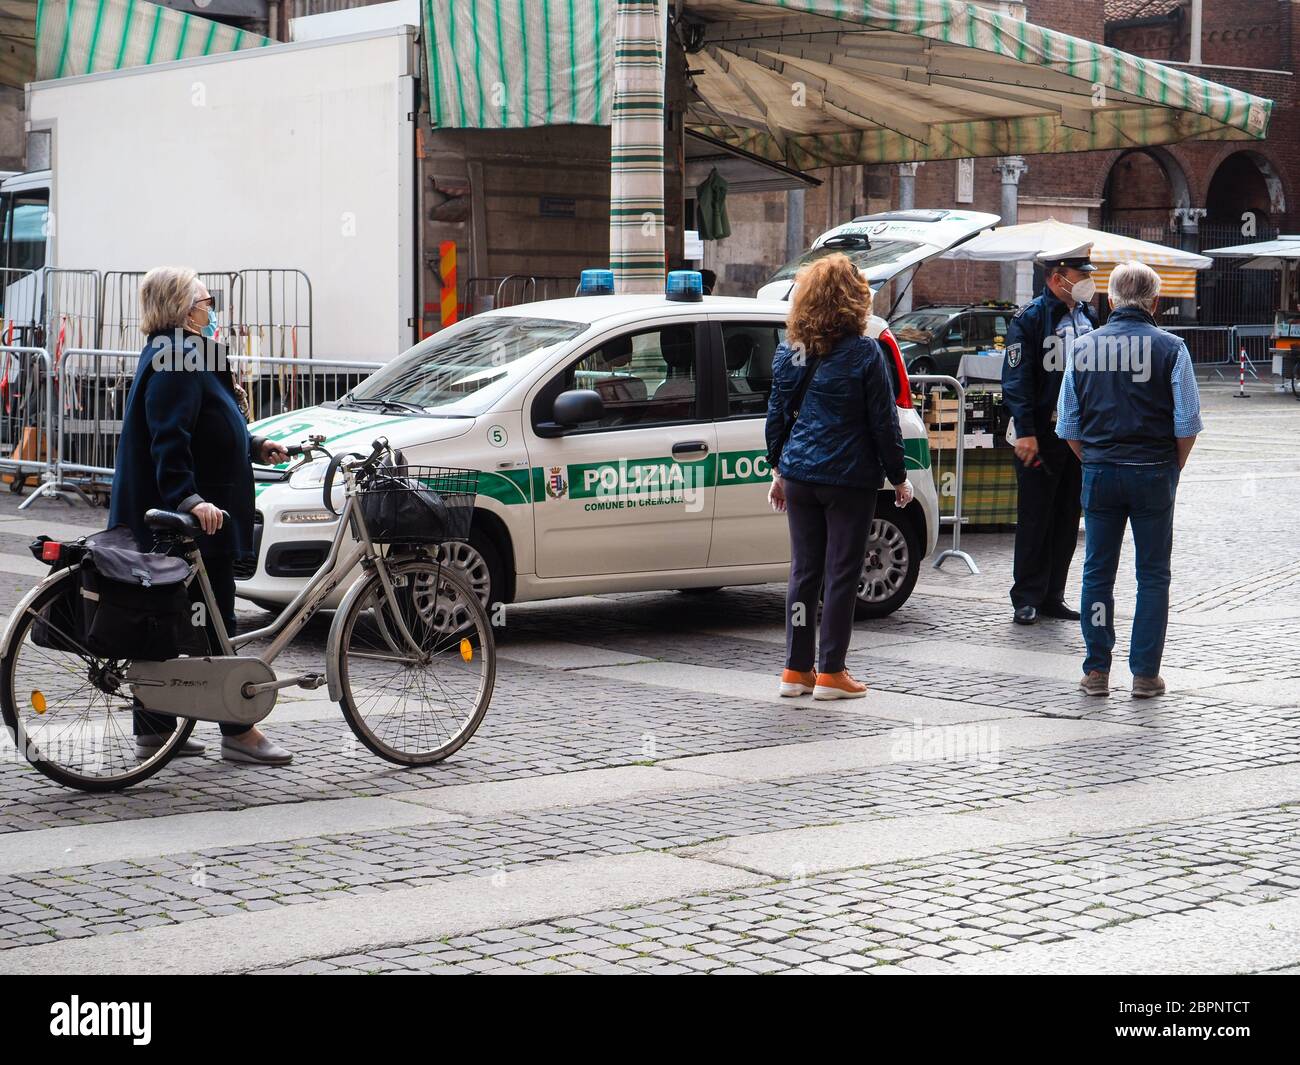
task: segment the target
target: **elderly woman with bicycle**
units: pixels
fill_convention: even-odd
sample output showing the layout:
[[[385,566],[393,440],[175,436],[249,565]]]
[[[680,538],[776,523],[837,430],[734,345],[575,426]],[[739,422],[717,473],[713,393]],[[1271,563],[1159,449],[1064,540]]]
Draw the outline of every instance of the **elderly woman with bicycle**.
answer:
[[[198,545],[228,635],[235,632],[235,561],[253,553],[254,497],[252,463],[273,464],[288,460],[283,445],[248,434],[242,391],[234,382],[224,347],[215,341],[217,320],[211,294],[192,268],[160,267],[147,272],[140,286],[141,329],[147,338],[125,408],[111,498],[110,526],[127,525],[143,545],[154,536],[143,518],[151,507],[194,515],[205,533]],[[255,726],[221,723],[223,759],[265,765],[288,765],[293,755],[272,742]],[[140,710],[135,715],[136,754],[145,759],[173,733],[177,719]],[[177,751],[177,755],[202,755],[205,746],[188,738]]]

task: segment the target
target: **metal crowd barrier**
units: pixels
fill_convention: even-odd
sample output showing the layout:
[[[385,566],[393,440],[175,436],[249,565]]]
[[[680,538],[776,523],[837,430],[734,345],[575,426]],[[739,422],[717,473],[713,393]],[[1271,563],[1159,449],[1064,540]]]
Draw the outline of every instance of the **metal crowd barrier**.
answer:
[[[979,570],[972,556],[961,548],[962,506],[964,474],[965,406],[966,387],[954,376],[932,374],[928,375],[908,375],[909,383],[938,384],[952,388],[956,392],[957,406],[955,456],[955,480],[953,514],[949,517],[940,517],[940,525],[950,524],[952,528],[952,546],[940,552],[935,558],[934,567],[938,570],[948,558],[956,557],[966,564],[971,575],[978,574]],[[936,484],[936,491],[942,491],[941,485]]]
[[[385,364],[357,361],[235,355],[230,358],[235,379],[244,388],[250,403],[250,420],[256,420],[303,407],[308,407],[339,398]]]
[[[0,346],[0,472],[0,479],[11,492],[17,493],[27,486],[37,490],[19,505],[19,509],[26,509],[40,494],[51,494],[49,487],[55,479],[53,453],[55,434],[52,421],[54,402],[54,380],[49,353],[43,348],[24,346]]]
[[[139,351],[84,348],[65,348],[56,368],[45,348],[0,347],[0,474],[13,492],[29,486],[36,489],[19,507],[25,509],[41,496],[64,498],[74,495],[90,503],[92,493],[107,493],[114,471],[126,402],[140,358]],[[232,372],[248,393],[254,419],[335,399],[380,368],[384,363],[275,357],[231,356]]]

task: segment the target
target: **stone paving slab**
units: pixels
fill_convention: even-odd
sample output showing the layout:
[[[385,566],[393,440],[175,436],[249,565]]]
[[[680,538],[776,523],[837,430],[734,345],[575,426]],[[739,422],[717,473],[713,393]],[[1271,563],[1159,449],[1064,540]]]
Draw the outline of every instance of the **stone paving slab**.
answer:
[[[886,734],[862,739],[816,741],[665,760],[660,764],[669,769],[688,769],[744,781],[770,780],[847,770],[872,765],[881,765],[908,759],[899,753],[901,747],[913,742],[913,732],[903,727]],[[1036,718],[1018,718],[990,722],[982,726],[987,732],[986,753],[1024,747],[1046,746],[1066,742],[1124,735],[1132,727],[1099,722],[1083,722]]]
[[[385,798],[343,798],[244,810],[180,814],[118,823],[110,822],[54,828],[9,834],[0,850],[0,876],[99,862],[126,861],[235,845],[246,846],[328,833],[352,832],[458,820],[455,814]]]
[[[498,658],[559,670],[588,669],[592,667],[611,666],[654,661],[649,657],[623,652],[611,651],[558,640],[536,640],[527,642],[506,640],[498,646]]]
[[[1006,804],[971,813],[908,816],[737,836],[684,849],[679,853],[779,877],[790,877],[794,869],[805,875],[899,861],[911,861],[957,851],[1058,837],[1066,833],[1092,834],[1133,830],[1169,820],[1172,811],[1187,819],[1300,801],[1300,773],[1292,766],[1204,777],[1116,786],[1057,799]]]
[[[504,814],[593,805],[727,787],[731,782],[728,778],[687,770],[670,771],[660,766],[626,766],[523,779],[422,789],[401,794],[404,802],[421,804],[465,816],[494,817]]]
[[[448,937],[498,925],[542,921],[577,909],[645,904],[661,899],[759,883],[762,878],[741,871],[662,854],[644,853],[565,863],[548,863],[507,875],[495,885],[490,877],[459,877],[435,885],[374,897],[349,898],[310,906],[216,917],[201,921],[11,950],[0,954],[0,973],[26,975],[119,973],[126,974],[192,974],[237,972],[319,956],[325,943],[333,951],[364,952],[399,946],[414,939]]]

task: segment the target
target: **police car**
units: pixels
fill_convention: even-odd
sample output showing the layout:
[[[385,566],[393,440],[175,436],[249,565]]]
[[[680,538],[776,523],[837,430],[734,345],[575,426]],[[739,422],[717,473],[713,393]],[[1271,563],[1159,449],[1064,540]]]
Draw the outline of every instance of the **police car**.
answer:
[[[481,470],[470,538],[439,548],[488,605],[617,591],[694,590],[785,581],[790,557],[786,517],[771,510],[764,430],[774,351],[783,338],[787,303],[698,295],[699,274],[687,274],[680,290],[660,295],[588,295],[491,310],[446,328],[407,351],[337,401],[268,418],[250,427],[257,434],[290,444],[320,433],[331,452],[367,452],[381,434],[411,462]],[[925,427],[912,407],[905,369],[892,345],[890,367],[915,498],[905,510],[894,507],[892,491],[882,490],[859,586],[858,617],[887,616],[907,600],[940,528]],[[237,575],[239,596],[268,607],[288,602],[326,557],[336,519],[323,504],[324,460],[295,468],[257,471],[257,560]]]

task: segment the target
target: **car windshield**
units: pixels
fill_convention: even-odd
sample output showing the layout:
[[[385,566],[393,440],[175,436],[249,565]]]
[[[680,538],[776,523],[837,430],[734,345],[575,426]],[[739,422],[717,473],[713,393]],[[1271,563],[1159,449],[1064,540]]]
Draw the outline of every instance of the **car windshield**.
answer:
[[[899,316],[890,323],[890,328],[899,343],[929,343],[936,333],[945,332],[948,323],[952,318],[952,312],[919,311]]]
[[[470,319],[461,325],[435,334],[392,361],[342,398],[341,405],[375,406],[397,413],[431,414],[441,416],[476,416],[485,412],[516,379],[533,365],[536,357],[586,331],[587,324],[538,318],[501,315]]]
[[[920,243],[903,241],[882,241],[866,245],[860,239],[844,238],[832,238],[829,242],[784,265],[770,278],[769,282],[793,279],[800,267],[835,253],[845,253],[860,270],[867,270],[874,266],[900,259],[910,254],[920,247]]]

